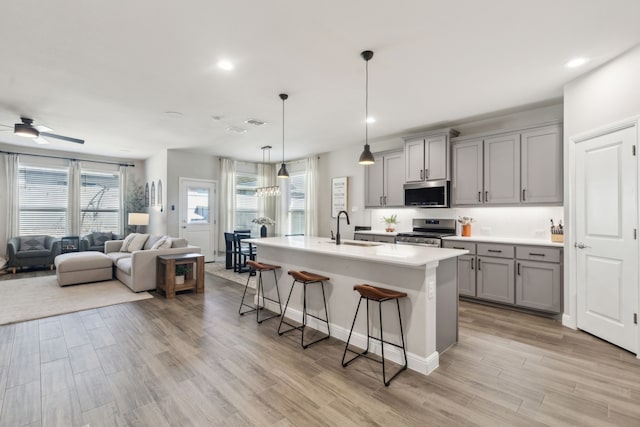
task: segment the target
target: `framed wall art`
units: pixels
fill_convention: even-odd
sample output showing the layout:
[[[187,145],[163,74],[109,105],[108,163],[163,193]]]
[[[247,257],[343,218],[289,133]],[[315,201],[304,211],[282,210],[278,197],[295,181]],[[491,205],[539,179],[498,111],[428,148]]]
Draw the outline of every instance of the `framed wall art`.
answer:
[[[347,186],[348,182],[347,177],[338,177],[336,178],[332,178],[331,189],[331,216],[336,217],[338,212],[342,210],[347,210]]]

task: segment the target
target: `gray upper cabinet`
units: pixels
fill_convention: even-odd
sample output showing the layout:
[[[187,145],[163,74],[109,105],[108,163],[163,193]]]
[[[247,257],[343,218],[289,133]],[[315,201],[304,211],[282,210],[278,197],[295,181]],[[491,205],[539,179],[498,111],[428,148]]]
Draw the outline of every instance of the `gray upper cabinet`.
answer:
[[[522,162],[521,169],[522,185],[521,199],[522,203],[561,203],[563,199],[562,170],[562,133],[561,126],[555,125],[529,131],[521,133],[521,154]]]
[[[484,140],[484,202],[487,204],[511,204],[520,202],[520,134],[508,134],[490,138]]]
[[[452,144],[452,205],[507,205],[530,204],[562,204],[562,146],[561,125],[551,125],[508,133],[497,134],[474,138],[459,139]]]
[[[454,144],[452,149],[453,179],[453,205],[466,205],[481,204],[483,199],[483,140],[473,140]]]
[[[400,150],[391,152],[377,153],[374,155],[376,162],[372,165],[366,166],[365,175],[366,198],[365,203],[365,207],[404,206],[404,200],[404,152]]]
[[[443,130],[433,131],[423,135],[416,135],[405,138],[405,183],[435,180],[450,180],[450,161],[449,157],[450,145],[450,139],[458,135],[458,132],[453,129],[441,129]]]

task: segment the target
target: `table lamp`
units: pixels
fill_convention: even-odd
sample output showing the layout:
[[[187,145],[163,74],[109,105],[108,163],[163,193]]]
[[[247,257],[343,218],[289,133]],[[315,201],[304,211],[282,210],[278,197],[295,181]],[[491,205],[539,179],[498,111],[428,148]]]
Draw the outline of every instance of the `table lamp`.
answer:
[[[147,213],[129,213],[128,216],[128,225],[132,225],[136,226],[135,232],[138,233],[139,226],[147,226],[149,223],[149,214]]]

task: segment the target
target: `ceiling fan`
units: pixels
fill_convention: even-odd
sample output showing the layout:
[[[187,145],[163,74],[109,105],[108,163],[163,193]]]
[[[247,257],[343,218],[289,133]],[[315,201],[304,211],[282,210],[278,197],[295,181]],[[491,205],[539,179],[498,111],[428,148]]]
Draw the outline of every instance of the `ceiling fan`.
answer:
[[[85,141],[80,139],[54,134],[49,132],[51,129],[45,126],[33,125],[34,120],[29,118],[21,117],[21,123],[16,123],[13,127],[15,135],[21,136],[33,139],[37,144],[48,144],[49,142],[45,137],[58,139],[79,144],[84,144]],[[0,125],[4,127],[10,128],[13,126],[4,125]]]

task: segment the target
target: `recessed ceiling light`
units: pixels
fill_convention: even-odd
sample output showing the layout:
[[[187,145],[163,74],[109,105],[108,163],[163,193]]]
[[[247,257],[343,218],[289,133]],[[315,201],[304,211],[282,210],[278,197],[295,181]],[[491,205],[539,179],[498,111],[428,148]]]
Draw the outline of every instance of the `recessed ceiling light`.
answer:
[[[184,116],[183,113],[175,111],[166,111],[164,114],[169,117],[176,118],[181,118]]]
[[[234,69],[234,65],[228,60],[220,60],[219,62],[218,60],[217,67],[219,68],[226,71],[229,71]]]
[[[573,68],[578,67],[583,65],[589,61],[589,58],[583,57],[576,57],[567,62],[565,65],[568,68]]]
[[[256,119],[249,119],[244,122],[255,126],[261,126],[266,124],[266,122]]]
[[[377,120],[373,117],[367,117],[366,122],[369,123],[375,123],[376,121]]]
[[[231,126],[226,129],[228,132],[239,133],[237,134],[242,134],[247,132],[247,130],[243,128],[235,126]]]

